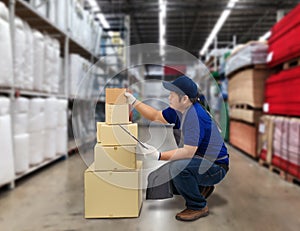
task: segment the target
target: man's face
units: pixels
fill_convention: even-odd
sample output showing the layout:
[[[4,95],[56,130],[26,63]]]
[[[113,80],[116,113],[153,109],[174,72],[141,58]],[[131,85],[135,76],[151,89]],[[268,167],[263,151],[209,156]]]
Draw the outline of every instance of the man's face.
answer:
[[[176,110],[181,111],[184,109],[184,105],[182,101],[177,93],[171,91],[169,97],[169,103],[170,107]]]

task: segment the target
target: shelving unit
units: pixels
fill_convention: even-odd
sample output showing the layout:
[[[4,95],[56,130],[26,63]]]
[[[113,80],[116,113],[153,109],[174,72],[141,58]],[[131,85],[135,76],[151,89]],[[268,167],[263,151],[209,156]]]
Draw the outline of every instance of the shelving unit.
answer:
[[[92,64],[96,64],[99,68],[103,70],[102,77],[93,73],[90,78],[101,77],[104,82],[105,87],[109,76],[115,75],[117,70],[123,69],[126,65],[130,56],[123,51],[127,50],[120,51],[120,48],[125,48],[126,44],[129,44],[130,32],[130,17],[124,16],[123,22],[126,29],[124,43],[118,44],[119,39],[121,38],[121,34],[111,37],[106,30],[101,35],[107,39],[107,44],[99,44],[99,49],[102,49],[101,54],[107,56],[116,58],[106,63],[102,60],[99,54],[94,54],[91,48],[87,48],[74,38],[72,34],[71,28],[63,30],[36,10],[31,4],[23,0],[3,0],[2,2],[8,7],[10,16],[9,21],[12,41],[14,41],[15,35],[14,33],[16,28],[15,21],[15,17],[18,17],[22,20],[28,23],[31,28],[58,40],[60,47],[60,56],[65,60],[63,61],[64,89],[58,93],[52,93],[41,91],[23,89],[14,86],[14,76],[12,76],[12,87],[0,87],[0,95],[5,95],[9,97],[12,103],[16,97],[22,96],[28,98],[42,97],[40,98],[54,97],[68,100],[68,111],[72,110],[73,104],[75,99],[81,102],[86,102],[87,109],[90,104],[98,105],[103,105],[104,101],[103,96],[93,98],[95,94],[91,94],[92,98],[86,98],[82,96],[77,97],[71,94],[71,89],[70,89],[72,77],[71,77],[69,64],[70,62],[70,54],[77,54]],[[79,149],[84,150],[90,143],[94,142],[95,137],[91,136],[92,132],[89,127],[85,127],[87,133],[85,137],[80,137],[81,147],[77,147],[75,141],[71,138],[67,146],[67,153],[62,153],[51,159],[45,160],[40,164],[36,166],[31,166],[29,170],[21,174],[16,175],[9,187],[14,189],[15,181],[32,172],[62,158],[67,158],[69,153]],[[135,82],[141,80],[135,74],[126,72],[117,76],[124,80],[128,80],[128,84],[133,78]],[[109,87],[124,87],[122,81],[109,84]],[[15,46],[13,42],[12,46],[13,56],[14,54]],[[103,52],[104,48],[108,48],[108,51]],[[14,122],[12,117],[11,128]],[[67,27],[71,26],[66,22]],[[114,42],[109,40],[114,38]],[[104,111],[104,107],[99,108]],[[66,21],[70,20],[67,16]],[[81,123],[86,124],[83,120]],[[12,107],[10,113],[12,115]]]
[[[55,158],[49,159],[44,160],[41,164],[34,166],[33,165],[30,169],[23,173],[19,174],[18,173],[15,177],[15,180],[17,180],[37,170],[52,163],[61,159],[63,159],[67,158],[67,155],[65,154],[59,154],[61,155],[57,155]]]
[[[54,97],[62,99],[73,100],[70,96],[70,90],[68,87],[70,81],[69,68],[69,54],[75,53],[88,60],[92,63],[98,62],[99,58],[86,48],[82,46],[79,42],[72,38],[70,30],[64,31],[59,28],[47,18],[43,16],[38,12],[27,2],[20,0],[3,0],[4,4],[8,7],[10,14],[10,25],[12,40],[14,40],[15,23],[14,20],[16,16],[27,22],[31,28],[35,29],[57,39],[60,44],[60,55],[64,58],[64,62],[65,90],[63,94],[57,94],[30,90],[18,89],[13,86],[11,87],[0,87],[0,93],[8,95],[12,101],[16,96],[35,97]],[[68,158],[68,153],[62,153],[57,155],[52,159],[45,159],[42,163],[35,166],[31,166],[26,172],[16,175],[12,182],[9,183],[11,188],[15,188],[15,181],[59,159]],[[68,144],[67,150],[74,150],[76,147],[76,142],[71,140]],[[98,64],[105,67],[104,63]],[[15,49],[14,44],[11,49]],[[87,141],[91,142],[91,137]]]

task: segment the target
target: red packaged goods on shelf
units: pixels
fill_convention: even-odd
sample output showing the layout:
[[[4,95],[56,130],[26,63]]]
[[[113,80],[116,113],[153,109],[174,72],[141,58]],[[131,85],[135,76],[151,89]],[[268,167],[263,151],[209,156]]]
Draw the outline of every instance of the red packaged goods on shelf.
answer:
[[[277,23],[272,27],[271,32],[271,36],[268,42],[271,43],[272,43],[277,40],[283,35],[287,33],[300,23],[300,4],[299,4],[291,11]]]
[[[270,67],[273,67],[277,65],[297,57],[300,56],[300,40],[298,39],[300,35],[300,3],[296,8],[295,8],[271,29],[271,37],[268,42],[269,46],[267,62]]]
[[[300,96],[299,92],[300,86],[300,66],[288,70],[282,71],[279,73],[271,76],[266,82],[265,93],[265,97],[264,112],[268,114],[291,115],[300,116]]]

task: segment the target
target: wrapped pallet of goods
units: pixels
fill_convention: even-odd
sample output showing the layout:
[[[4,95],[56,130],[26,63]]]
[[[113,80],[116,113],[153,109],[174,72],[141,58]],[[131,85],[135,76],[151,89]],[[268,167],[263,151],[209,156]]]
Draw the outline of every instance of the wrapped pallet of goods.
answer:
[[[24,22],[24,30],[26,37],[25,56],[25,61],[23,66],[24,70],[24,74],[23,78],[24,82],[23,85],[24,89],[31,90],[33,89],[34,79],[34,43],[33,32],[28,23]]]
[[[53,159],[56,155],[56,131],[58,123],[58,101],[56,98],[53,97],[45,99],[45,125],[44,136],[45,134],[44,141],[44,158],[47,159]]]
[[[18,88],[24,88],[23,83],[24,85],[24,65],[25,61],[26,41],[26,34],[25,34],[23,21],[19,18],[15,18],[15,34],[14,47],[15,45],[14,54],[14,86]]]
[[[272,168],[277,168],[284,176],[289,175],[294,178],[300,180],[300,147],[299,143],[300,137],[300,119],[298,118],[265,115],[261,119],[260,127],[259,146],[258,152],[260,152],[260,163],[268,166],[272,166]]]
[[[4,4],[4,3],[0,2],[0,42],[1,40],[0,47],[0,52],[1,54],[5,54],[5,58],[1,58],[0,61],[0,67],[1,71],[0,80],[0,86],[9,87],[12,85],[12,80],[11,76],[13,76],[13,61],[12,48],[11,50],[12,45],[11,43],[12,41],[10,32],[9,17],[9,13],[7,8]]]
[[[44,53],[45,57],[44,64],[44,70],[43,87],[43,91],[50,93],[57,93],[58,91],[59,73],[60,63],[60,46],[58,41],[48,36],[45,36],[45,49]]]
[[[56,137],[56,154],[66,154],[67,152],[68,133],[67,132],[67,115],[68,105],[68,101],[63,99],[59,99],[57,103],[57,118]]]
[[[28,125],[29,121],[28,117],[29,109],[29,101],[27,98],[19,97],[13,101],[13,112],[14,122],[13,126],[14,130],[14,155],[15,171],[17,174],[25,172],[29,169],[29,140]]]
[[[257,142],[258,126],[264,102],[264,96],[265,82],[269,75],[269,71],[265,65],[267,53],[267,46],[265,43],[255,42],[251,42],[234,52],[228,59],[226,66],[226,73],[229,80],[228,83],[228,101],[230,108],[230,143],[234,146],[242,150],[251,156],[257,158],[259,154],[257,152]],[[247,136],[247,139],[240,140],[242,136]]]
[[[10,99],[5,97],[0,97],[0,138],[1,136],[0,143],[0,151],[1,149],[0,156],[0,186],[1,186],[10,182],[14,180],[15,172],[14,168],[13,147],[12,135],[11,126],[11,117],[9,113],[10,103]]]
[[[292,118],[289,120],[289,124],[288,143],[288,151],[289,155],[288,159],[289,163],[288,168],[288,174],[290,174],[298,179],[300,179],[300,119],[298,118]]]
[[[36,30],[33,31],[34,43],[34,90],[38,91],[42,91],[43,89],[44,69],[44,59],[39,58],[44,56],[45,49],[44,51],[45,46],[45,42],[43,34]]]
[[[35,98],[30,100],[29,105],[29,129],[30,139],[29,143],[30,145],[29,152],[30,150],[29,161],[30,165],[36,165],[41,163],[44,159],[44,140],[45,118],[45,99],[37,98]]]

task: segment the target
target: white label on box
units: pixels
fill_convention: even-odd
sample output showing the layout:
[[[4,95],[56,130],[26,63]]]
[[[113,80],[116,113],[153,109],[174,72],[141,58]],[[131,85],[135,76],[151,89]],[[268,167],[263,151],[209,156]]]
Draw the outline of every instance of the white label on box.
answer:
[[[267,63],[268,63],[272,61],[273,55],[273,51],[271,52],[267,55],[267,61],[266,59]]]
[[[264,103],[263,106],[263,111],[265,112],[269,112],[269,103]]]
[[[261,123],[260,125],[259,123],[259,132],[261,133],[265,133],[265,124]]]

